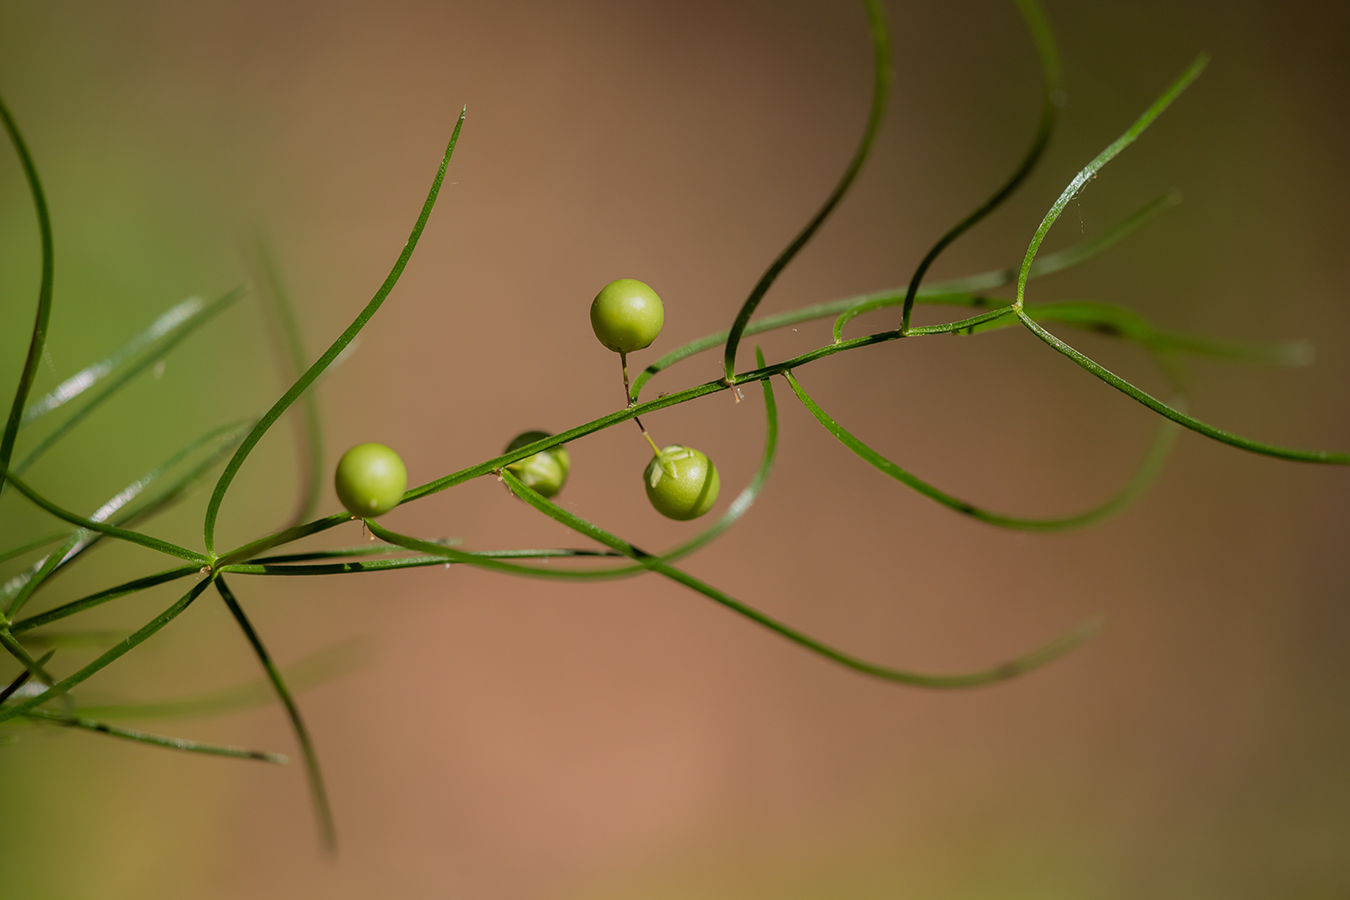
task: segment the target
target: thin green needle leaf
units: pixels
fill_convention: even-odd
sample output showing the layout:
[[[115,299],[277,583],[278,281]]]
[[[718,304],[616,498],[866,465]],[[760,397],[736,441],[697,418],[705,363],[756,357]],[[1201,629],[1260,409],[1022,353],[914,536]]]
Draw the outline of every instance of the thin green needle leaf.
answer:
[[[875,451],[848,431],[826,413],[804,390],[790,371],[785,376],[797,397],[822,426],[853,452],[879,470],[925,496],[960,513],[998,527],[1029,531],[1059,531],[1085,527],[1100,522],[1125,508],[1138,498],[1155,477],[1175,441],[1178,430],[1172,423],[1163,422],[1149,451],[1128,483],[1116,494],[1102,504],[1090,510],[1071,516],[1051,518],[1012,517],[989,511],[959,499],[920,479]]]
[[[1027,279],[1032,280],[1083,264],[1114,246],[1155,218],[1160,213],[1179,204],[1182,198],[1177,191],[1169,191],[1101,233],[1062,250],[1035,259]],[[1012,302],[983,296],[980,292],[993,290],[1015,282],[1020,272],[1020,267],[1008,267],[920,288],[915,301],[926,304],[976,306],[1010,306]],[[897,305],[904,300],[892,290],[875,295],[858,298],[853,305],[839,314],[834,327],[835,342],[842,340],[842,330],[849,321],[866,312]]]
[[[1023,307],[1025,288],[1030,270],[1040,246],[1048,232],[1068,204],[1098,171],[1142,134],[1200,74],[1208,63],[1208,56],[1202,53],[1181,76],[1115,141],[1097,155],[1069,184],[1052,206],[1037,229],[1029,246],[1019,273],[1015,306],[1019,310]]]
[[[54,516],[86,529],[184,559],[208,565],[207,558],[195,552],[163,540],[151,537],[138,532],[122,529],[83,517],[60,507],[38,494],[24,482],[12,473],[7,473],[8,480],[31,501]]]
[[[33,674],[33,670],[25,667],[7,686],[0,690],[0,704],[4,703],[11,696],[26,684]],[[47,664],[55,654],[55,650],[50,650],[37,661],[35,669],[39,670]]]
[[[271,556],[255,558],[252,562],[262,564],[270,564],[300,562],[384,554],[391,552],[390,547],[380,544],[367,544],[367,545]],[[448,546],[452,546],[461,542],[457,539],[446,539],[441,542]]]
[[[9,629],[15,634],[52,623],[115,599],[188,576],[201,570],[196,564],[171,569],[102,590],[42,613],[15,622]]]
[[[324,850],[330,855],[336,854],[337,846],[336,829],[316,752],[300,713],[280,672],[272,661],[268,652],[223,577],[216,578],[217,590],[247,638],[284,706],[304,755],[313,803]]]
[[[743,334],[751,335],[839,315],[835,330],[835,340],[840,342],[843,325],[864,312],[903,304],[907,292],[899,287],[811,305],[749,322]],[[1180,194],[1172,192],[1158,198],[1101,234],[1065,249],[1037,259],[1030,270],[1029,278],[1033,279],[1084,263],[1122,240],[1165,210],[1180,202]],[[1020,270],[1017,266],[919,288],[916,298],[917,303],[982,307],[1011,305],[1009,301],[985,297],[977,292],[992,290],[1015,282]],[[724,344],[730,331],[721,331],[692,341],[666,354],[647,366],[634,381],[630,397],[636,402],[643,387],[658,373],[685,359]]]
[[[279,362],[286,381],[292,382],[305,372],[308,357],[296,312],[273,243],[263,231],[257,231],[254,236],[249,253],[252,266],[259,274],[257,281],[268,310]],[[300,395],[301,417],[295,420],[302,488],[297,507],[288,527],[303,523],[311,517],[317,505],[323,486],[323,453],[322,430],[317,392],[309,389]]]
[[[1255,453],[1296,461],[1345,465],[1350,465],[1350,453],[1290,448],[1254,441],[1223,430],[1194,418],[1157,399],[1102,366],[1041,327],[1023,310],[1018,313],[1024,326],[1044,342],[1096,377],[1145,406],[1173,421],[1207,437]]]
[[[305,524],[288,528],[248,543],[221,556],[219,560],[220,565],[247,560],[271,548],[294,542],[303,538],[338,526],[353,520],[353,516],[345,510]],[[404,502],[409,499],[405,493]]]
[[[436,557],[441,564],[452,563],[467,564],[502,572],[530,577],[550,578],[555,573],[532,567],[503,562],[494,556],[475,554],[459,550],[436,543],[392,532],[380,525],[375,520],[367,519],[365,524],[372,534],[388,543]]]
[[[112,518],[113,523],[119,525],[136,522],[158,513],[185,495],[189,487],[200,479],[232,446],[233,442],[223,445],[210,457],[180,479],[136,508],[125,510]],[[102,539],[103,535],[80,529],[76,534],[77,542],[52,557],[57,561],[54,575],[62,572]],[[69,615],[133,591],[124,591],[119,588],[113,588],[58,608]],[[10,580],[0,590],[0,600],[13,595],[16,591],[27,587],[40,572],[31,570]],[[198,571],[196,565],[173,570],[175,578]],[[12,605],[15,614],[22,605],[22,600],[16,600]],[[46,584],[45,575],[37,579],[37,589]],[[38,562],[38,567],[45,566],[50,559]]]
[[[465,118],[462,110],[426,199],[405,246],[382,285],[354,321],[305,372],[262,418],[234,454],[219,479],[209,501],[204,522],[204,542],[208,552],[214,554],[214,529],[220,506],[229,487],[241,466],[256,445],[276,421],[315,380],[325,371],[360,332],[379,309],[399,279],[419,240],[437,198]]]
[[[1057,658],[1080,644],[1099,630],[1099,623],[1091,622],[1030,653],[995,667],[975,672],[950,675],[932,675],[882,666],[841,651],[792,628],[680,570],[643,556],[632,545],[563,509],[526,486],[509,471],[504,471],[503,477],[514,492],[532,506],[570,528],[631,557],[653,571],[692,589],[808,650],[863,674],[889,681],[925,688],[969,688],[1006,680],[1028,672]]]
[[[145,518],[172,503],[231,447],[242,437],[245,423],[233,423],[213,430],[195,440],[112,497],[90,516],[90,520],[118,525]],[[82,529],[72,534],[61,548],[38,562],[27,572],[20,574],[0,588],[0,601],[9,601],[6,616],[13,618],[32,594],[59,568],[67,565],[92,546],[103,536],[98,533]],[[217,444],[216,451],[194,470],[138,508],[128,506],[150,487],[201,448],[213,443]]]
[[[523,485],[505,469],[502,477],[528,502],[567,525],[633,558],[647,568],[703,594],[743,616],[816,653],[861,673],[889,681],[930,688],[965,688],[981,686],[1016,677],[1044,665],[1065,654],[1095,634],[1100,626],[1094,620],[1034,651],[996,667],[977,672],[951,675],[931,675],[884,667],[842,652],[793,629],[673,567],[658,562],[632,545],[562,510]],[[440,553],[455,561],[529,577],[543,577],[538,569],[464,557],[462,553],[390,531],[371,519],[366,524],[376,536],[393,544],[432,553]]]
[[[279,564],[261,559],[252,563],[236,563],[219,566],[217,571],[249,575],[304,576],[358,573],[453,564],[444,557],[438,556],[405,557],[368,561],[325,564]],[[484,559],[543,559],[585,557],[612,557],[621,555],[607,551],[561,549],[520,549],[489,551],[464,551],[464,555]],[[379,552],[391,552],[390,546],[377,547]]]
[[[1309,365],[1312,360],[1312,349],[1308,342],[1300,340],[1267,342],[1229,341],[1161,331],[1138,313],[1114,305],[1089,301],[1076,301],[1024,307],[1025,313],[1038,322],[1056,321],[1092,332],[1133,341],[1156,355],[1182,354],[1210,357],[1234,362],[1294,366]],[[907,336],[947,333],[972,334],[1001,329],[1021,324],[1010,304],[996,300],[1001,305],[993,311],[956,322],[913,328]]]
[[[1175,353],[1223,359],[1234,362],[1292,366],[1311,365],[1313,355],[1311,345],[1303,340],[1264,342],[1231,341],[1160,331],[1138,313],[1108,304],[1092,302],[1066,302],[1023,308],[1037,322],[1055,321],[1098,333],[1129,339],[1156,353]]]
[[[173,750],[219,756],[256,760],[279,764],[288,764],[286,755],[223,745],[215,745],[179,738],[159,735],[116,726],[80,716],[69,717],[46,710],[34,710],[26,714],[29,718],[65,727],[71,727]]]
[[[67,531],[48,535],[7,551],[0,553],[0,563],[6,562],[41,548],[70,537],[71,532]]]
[[[154,347],[154,352],[144,354],[135,362],[110,375],[100,388],[87,395],[84,401],[56,428],[42,439],[12,470],[21,475],[77,425],[141,373],[176,347],[184,340],[218,313],[229,307],[247,292],[247,286],[239,286],[211,303],[164,336]]]
[[[192,297],[174,306],[159,316],[152,324],[107,358],[89,366],[64,381],[48,394],[27,406],[20,424],[25,427],[44,415],[70,402],[121,368],[149,347],[153,347],[140,369],[151,362],[160,360],[170,347],[165,346],[165,340],[188,324],[199,325],[243,295],[243,290],[237,290],[209,305],[201,297]]]
[[[104,647],[120,640],[121,632],[104,629],[75,632],[46,633],[28,636],[22,641],[25,645],[34,647],[73,648]]]
[[[275,701],[276,694],[270,679],[265,677],[219,690],[167,700],[79,707],[73,711],[79,715],[102,719],[162,720],[214,716],[263,706]],[[327,682],[360,666],[368,658],[364,643],[361,639],[349,639],[325,647],[286,667],[283,672],[286,683],[297,693]]]
[[[55,680],[45,671],[44,662],[34,660],[24,647],[12,636],[8,629],[0,628],[0,645],[16,659],[32,677],[37,678],[41,683],[50,687],[55,684]]]
[[[993,195],[944,234],[925,255],[913,274],[904,299],[901,332],[909,332],[913,307],[922,280],[936,258],[952,243],[968,230],[1000,206],[1027,178],[1040,160],[1053,134],[1061,101],[1061,65],[1052,30],[1042,8],[1036,0],[1018,0],[1018,6],[1036,45],[1041,68],[1043,86],[1041,115],[1031,144],[1022,160],[1009,178]]]
[[[1033,263],[1028,275],[1032,279],[1041,277],[1080,265],[1114,246],[1167,209],[1177,206],[1181,201],[1181,194],[1175,190],[1171,190],[1099,235],[1038,259]],[[1007,280],[1003,283],[1011,283],[1019,273],[1018,269],[1005,270]]]
[[[12,620],[27,600],[45,581],[52,573],[79,545],[83,536],[91,533],[80,530],[74,533],[57,551],[46,556],[35,568],[12,579],[4,585],[3,594],[13,594],[4,613],[6,619]]]
[[[724,374],[729,383],[734,381],[737,348],[755,310],[777,277],[808,242],[846,194],[865,163],[884,116],[892,72],[884,6],[881,0],[865,0],[873,49],[874,76],[869,116],[857,149],[836,186],[822,206],[802,230],[770,265],[743,304],[729,332],[724,353]]]
[[[36,208],[42,252],[41,275],[35,321],[27,354],[0,442],[0,471],[7,471],[10,465],[25,405],[32,387],[43,352],[51,313],[54,272],[54,253],[51,223],[44,194],[36,168],[18,127],[4,103],[0,100],[0,116],[21,163]],[[4,490],[4,482],[0,480],[0,495]]]
[[[202,579],[177,601],[124,640],[75,673],[61,680],[42,694],[15,705],[0,708],[0,723],[23,714],[65,694],[155,634],[192,604],[210,584],[214,576]]]
[[[1350,464],[1350,452],[1314,451],[1283,447],[1250,440],[1198,420],[1160,401],[1116,375],[1042,328],[1023,309],[1027,277],[1041,243],[1070,200],[1097,171],[1139,136],[1202,71],[1208,58],[1202,54],[1180,78],[1119,138],[1104,150],[1078,174],[1047,213],[1029,245],[1019,276],[1017,296],[1014,306],[1023,324],[1040,339],[1090,373],[1154,411],[1188,428],[1213,439],[1248,451],[1290,460],[1335,464]]]
[[[345,574],[425,567],[448,564],[445,558],[438,556],[421,556],[377,560],[319,564],[237,563],[220,566],[219,571],[232,574],[284,576],[308,576]],[[383,547],[384,552],[389,552],[390,547]],[[525,558],[538,558],[533,555]]]

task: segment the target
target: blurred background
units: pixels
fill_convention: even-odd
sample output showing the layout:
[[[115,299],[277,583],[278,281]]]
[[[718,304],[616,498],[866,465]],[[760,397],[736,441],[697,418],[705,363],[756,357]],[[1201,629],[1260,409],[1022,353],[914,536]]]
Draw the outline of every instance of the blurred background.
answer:
[[[362,663],[299,698],[324,762],[342,843],[336,863],[320,857],[302,769],[179,754],[59,729],[25,729],[1,751],[0,893],[18,898],[1047,898],[1344,897],[1350,890],[1350,481],[1345,470],[1271,461],[1186,434],[1144,500],[1104,526],[1059,536],[1007,533],[958,516],[884,478],[823,432],[779,381],[782,439],[776,474],[748,517],[686,566],[695,574],[829,642],[896,665],[943,672],[978,668],[1019,653],[1099,612],[1107,630],[1077,653],[1020,681],[968,693],[930,693],[872,682],[809,655],[673,584],[651,578],[587,585],[524,582],[459,568],[320,579],[234,579],[234,588],[283,666],[337,644],[357,647]],[[250,276],[241,243],[258,227],[271,233],[315,357],[370,298],[400,251],[462,104],[469,115],[437,208],[403,279],[350,358],[320,384],[329,465],[349,444],[376,439],[399,450],[417,484],[494,455],[520,430],[569,428],[619,405],[617,363],[591,336],[586,309],[598,287],[619,276],[647,280],[666,301],[666,330],[637,363],[724,326],[766,265],[817,207],[851,153],[866,112],[870,62],[862,5],[853,2],[521,3],[8,2],[0,5],[0,89],[25,132],[49,193],[56,238],[56,307],[38,394],[121,345],[165,309],[191,295],[215,297]],[[1021,194],[938,262],[932,280],[1013,264],[1060,189],[1204,48],[1214,59],[1202,80],[1067,209],[1046,248],[1089,237],[1174,186],[1186,202],[1091,266],[1034,283],[1028,300],[1095,299],[1132,307],[1169,329],[1237,339],[1312,338],[1314,366],[1263,370],[1201,360],[1190,366],[1191,409],[1208,422],[1298,447],[1350,448],[1350,316],[1345,299],[1350,10],[1324,2],[1047,2],[1064,53],[1068,104],[1048,156]],[[1152,416],[1018,330],[884,345],[803,368],[801,382],[845,426],[916,473],[971,501],[1024,516],[1066,514],[1101,502],[1127,478],[1152,437]],[[902,284],[930,243],[999,184],[1024,151],[1038,112],[1036,56],[1012,2],[889,3],[897,72],[887,126],[853,194],[763,302],[764,313]],[[66,506],[91,508],[209,426],[263,410],[283,390],[257,298],[246,299],[188,341],[35,467],[30,480]],[[79,690],[86,703],[167,699],[256,679],[256,660],[217,597],[209,593],[168,629]],[[666,547],[700,528],[661,520],[641,493],[644,443],[626,426],[574,443],[567,506],[647,547]],[[462,538],[469,549],[578,542],[485,478],[390,514],[393,529]],[[0,372],[12,384],[28,339],[39,259],[31,202],[9,150],[0,164]],[[656,440],[703,448],[722,468],[724,507],[758,464],[764,415],[753,388],[745,404],[721,394],[649,417]],[[278,527],[298,491],[292,430],[278,427],[252,457],[223,508],[219,544],[232,546]],[[281,710],[275,705],[225,716],[128,725],[297,754]],[[106,545],[34,603],[34,611],[160,567],[147,550]],[[126,634],[174,600],[177,584],[103,606],[82,625]],[[1066,338],[1149,388],[1162,386],[1141,352],[1063,328]],[[148,529],[197,548],[206,489]],[[770,360],[828,342],[828,320],[762,338]],[[658,378],[648,396],[718,377],[718,354],[703,355]],[[48,525],[9,492],[0,519],[6,547]],[[895,327],[891,310],[857,321],[853,333]],[[58,652],[63,675],[104,647]],[[310,545],[360,543],[354,524]]]

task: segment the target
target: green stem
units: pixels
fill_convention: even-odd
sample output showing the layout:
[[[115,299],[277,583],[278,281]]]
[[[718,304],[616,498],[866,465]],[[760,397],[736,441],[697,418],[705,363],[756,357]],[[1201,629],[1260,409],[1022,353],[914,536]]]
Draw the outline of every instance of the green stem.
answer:
[[[201,580],[177,601],[145,625],[77,672],[58,682],[42,694],[15,705],[0,708],[0,723],[23,714],[65,694],[155,634],[192,604],[209,585],[214,575]]]

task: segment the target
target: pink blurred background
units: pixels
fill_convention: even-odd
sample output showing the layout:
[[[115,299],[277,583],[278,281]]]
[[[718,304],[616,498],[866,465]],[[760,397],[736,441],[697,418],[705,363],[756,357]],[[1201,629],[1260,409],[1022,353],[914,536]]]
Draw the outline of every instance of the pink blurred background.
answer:
[[[6,896],[131,898],[1338,897],[1350,892],[1350,559],[1344,552],[1350,485],[1343,470],[1271,461],[1185,435],[1153,490],[1121,517],[1088,531],[1043,537],[999,531],[936,506],[872,470],[823,432],[778,381],[783,443],[763,498],[733,531],[687,564],[692,573],[836,645],[904,667],[955,672],[1007,659],[1100,612],[1108,628],[1078,653],[1016,683],[965,693],[929,693],[872,682],[806,654],[676,585],[651,578],[589,585],[523,582],[460,568],[328,579],[234,579],[234,587],[282,664],[358,636],[367,662],[300,698],[324,762],[343,847],[335,864],[318,854],[301,768],[188,757],[77,733],[31,731],[0,753],[9,775],[0,830]],[[378,439],[401,452],[417,484],[494,455],[520,430],[567,428],[617,407],[618,366],[591,336],[585,309],[598,287],[618,276],[647,280],[666,300],[666,331],[638,363],[728,324],[745,292],[826,194],[852,149],[866,110],[870,58],[860,3],[16,3],[0,6],[0,89],[25,130],[51,196],[58,248],[58,303],[42,390],[123,342],[161,310],[191,293],[217,294],[246,277],[239,237],[260,224],[273,234],[315,356],[364,305],[399,252],[462,104],[469,115],[439,203],[412,264],[350,359],[320,384],[330,461],[348,444]],[[1095,299],[1135,308],[1169,329],[1240,339],[1311,337],[1317,364],[1289,370],[1194,363],[1190,408],[1209,422],[1290,446],[1350,448],[1346,275],[1347,10],[1322,3],[1050,3],[1066,66],[1069,103],[1047,159],[1018,197],[941,259],[934,279],[1015,263],[1044,211],[1080,166],[1120,132],[1204,48],[1215,58],[1202,80],[1067,210],[1048,248],[1091,235],[1175,185],[1187,202],[1089,267],[1034,284],[1028,300]],[[839,421],[922,477],[1001,512],[1053,516],[1097,504],[1126,479],[1151,438],[1152,417],[1022,332],[886,344],[802,368],[801,382]],[[929,243],[995,187],[1023,152],[1038,113],[1036,59],[1012,3],[889,4],[897,71],[888,125],[855,192],[764,301],[765,313],[904,283]],[[70,504],[95,501],[209,425],[261,409],[282,391],[253,299],[194,339],[33,473]],[[86,686],[91,701],[169,698],[256,677],[256,664],[229,616],[210,594],[161,635]],[[645,446],[629,426],[574,443],[567,506],[647,547],[669,546],[698,528],[657,518],[639,487]],[[577,544],[486,478],[390,514],[396,530],[462,537],[469,548]],[[758,464],[764,417],[754,387],[739,406],[723,393],[650,417],[656,440],[703,448],[722,468],[725,504]],[[294,497],[291,434],[279,428],[245,469],[222,514],[222,545],[275,528]],[[0,289],[7,323],[26,319],[38,275],[31,209],[17,166],[0,173]],[[190,737],[296,752],[279,707],[153,726]],[[53,592],[62,601],[157,565],[144,551],[110,546]],[[1161,385],[1140,352],[1060,328],[1072,342],[1149,388]],[[173,600],[169,589],[105,606],[90,622],[126,632]],[[828,342],[828,321],[763,338],[770,360]],[[197,547],[203,496],[150,529]],[[649,392],[716,378],[717,353],[661,375]],[[0,339],[6,373],[16,371],[27,334],[11,325]],[[361,540],[355,524],[329,533],[333,544]],[[887,311],[852,328],[895,327]]]

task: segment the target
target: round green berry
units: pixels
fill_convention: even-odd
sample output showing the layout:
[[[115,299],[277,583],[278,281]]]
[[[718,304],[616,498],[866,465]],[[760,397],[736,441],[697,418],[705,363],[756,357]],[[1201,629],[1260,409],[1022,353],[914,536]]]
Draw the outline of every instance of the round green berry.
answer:
[[[364,518],[372,518],[384,514],[399,504],[407,486],[406,468],[398,455],[388,447],[378,443],[363,443],[355,446],[344,453],[337,465],[335,476],[335,488],[341,502],[353,515]]]
[[[605,286],[596,296],[590,308],[590,317],[594,332],[604,346],[615,352],[628,353],[648,347],[660,333],[664,319],[663,305],[657,294],[648,285],[633,279],[619,279]]]
[[[563,445],[558,445],[511,464],[506,467],[526,485],[545,497],[551,497],[557,494],[566,483],[570,467],[570,457]],[[517,436],[506,448],[507,453],[550,436],[546,431],[527,431]]]
[[[670,445],[661,450],[659,456],[654,456],[644,472],[644,482],[649,500],[657,511],[669,518],[682,521],[694,519],[708,512],[716,501],[720,486],[718,470],[705,454],[695,449],[679,445]]]

